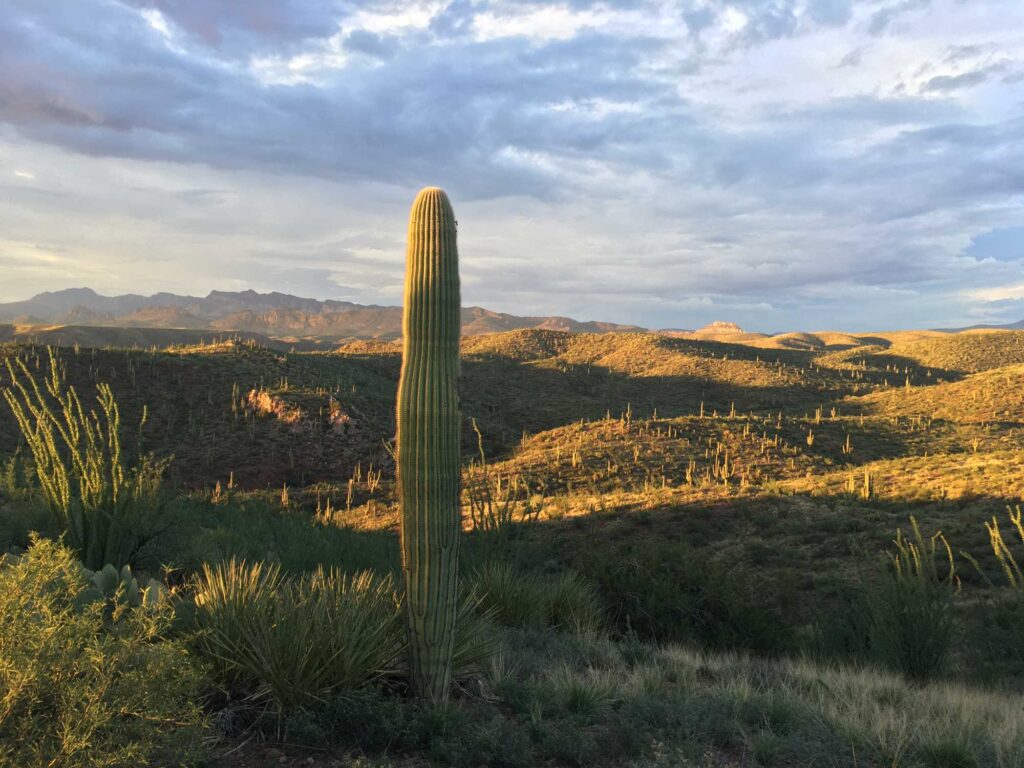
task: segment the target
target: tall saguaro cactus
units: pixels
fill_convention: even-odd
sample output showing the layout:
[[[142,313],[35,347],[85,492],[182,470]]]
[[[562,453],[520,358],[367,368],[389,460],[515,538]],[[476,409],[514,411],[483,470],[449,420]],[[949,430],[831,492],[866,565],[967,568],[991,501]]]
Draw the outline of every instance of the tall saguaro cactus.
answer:
[[[453,210],[444,190],[426,187],[418,194],[411,209],[408,236],[403,323],[404,350],[397,405],[397,462],[401,520],[401,542],[411,656],[411,676],[415,694],[437,701],[445,699],[450,686],[453,638],[457,606],[457,563],[460,528],[460,420],[457,381],[459,373],[460,302],[456,225]]]

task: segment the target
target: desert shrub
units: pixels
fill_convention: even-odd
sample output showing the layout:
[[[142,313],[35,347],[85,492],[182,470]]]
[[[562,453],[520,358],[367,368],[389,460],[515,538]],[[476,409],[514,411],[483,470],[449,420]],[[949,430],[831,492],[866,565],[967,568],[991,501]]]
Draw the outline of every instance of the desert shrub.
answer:
[[[641,546],[628,542],[619,542],[613,551],[582,552],[574,563],[578,570],[597,585],[599,595],[609,607],[618,630],[624,634],[634,633],[641,639],[662,642],[690,642],[713,648],[744,648],[760,652],[773,652],[786,649],[791,645],[794,631],[784,609],[787,593],[769,581],[756,578],[741,566],[720,563],[677,543],[645,540]]]
[[[1024,645],[1021,641],[1024,636],[1024,598],[1018,593],[1006,589],[984,596],[964,607],[961,629],[963,653],[957,657],[971,678],[989,685],[1016,690],[1024,690]]]
[[[602,629],[605,624],[605,609],[594,585],[576,573],[561,573],[549,580],[545,593],[545,601],[548,607],[548,624],[554,627],[568,629],[577,632],[590,632]]]
[[[502,539],[508,539],[516,529],[516,524],[536,521],[540,512],[540,507],[531,501],[528,484],[517,476],[505,477],[492,471],[487,461],[483,436],[474,418],[471,424],[477,438],[478,457],[471,462],[464,487],[465,496],[468,501],[469,517],[474,532]]]
[[[198,705],[203,683],[202,671],[179,643],[163,638],[174,616],[164,601],[146,601],[135,608],[123,600],[110,612],[104,599],[90,599],[87,575],[69,550],[49,540],[39,539],[22,555],[0,564],[0,765],[56,765],[73,767],[190,764],[202,757],[204,724]]]
[[[593,631],[601,628],[604,620],[604,611],[594,586],[575,573],[562,573],[550,576],[519,571],[507,563],[491,562],[478,569],[471,577],[471,582],[481,598],[482,606],[494,609],[496,620],[506,626],[566,628],[575,631]]]
[[[810,645],[813,655],[824,658],[877,662],[913,679],[925,679],[941,671],[948,659],[954,635],[954,596],[959,586],[950,548],[940,532],[926,541],[915,519],[911,518],[911,534],[909,539],[899,530],[885,568],[872,576],[862,575],[857,583],[841,586],[834,605],[815,625]]]
[[[55,518],[56,526],[87,567],[98,570],[108,563],[120,566],[136,561],[142,549],[167,526],[161,521],[159,489],[165,465],[143,455],[133,467],[126,467],[120,443],[120,409],[109,385],[101,383],[97,386],[97,410],[85,410],[75,388],[67,383],[60,360],[50,348],[49,371],[41,387],[22,360],[4,359],[12,385],[1,390],[32,456],[35,481]]]
[[[390,576],[378,576],[367,570],[350,576],[335,570],[320,570],[295,578],[284,575],[279,565],[234,561],[204,566],[195,584],[197,650],[209,660],[218,680],[235,693],[269,703],[274,711],[292,711],[336,695],[347,694],[381,678],[405,674],[406,629],[401,599]],[[471,593],[463,599],[456,629],[453,664],[457,677],[481,668],[495,651],[498,644],[491,623],[493,612]]]
[[[0,552],[16,549],[28,548],[33,532],[39,533],[50,538],[59,538],[60,532],[56,526],[49,508],[42,499],[21,489],[11,495],[0,490]]]
[[[847,661],[865,661],[870,660],[872,621],[868,592],[863,583],[839,584],[833,603],[823,610],[812,625],[806,648],[810,656],[820,661],[840,660]]]
[[[952,551],[940,531],[926,541],[915,519],[911,517],[911,537],[907,538],[902,531],[898,531],[888,566],[867,593],[867,607],[870,618],[869,638],[872,655],[879,661],[913,679],[925,679],[939,672],[945,665],[949,654],[954,628],[954,598],[958,585]]]
[[[997,570],[1005,581],[1005,588],[1000,588],[974,557],[967,553],[961,553],[973,566],[983,582],[991,588],[990,592],[965,607],[964,630],[967,662],[972,672],[988,683],[1018,688],[1024,678],[1024,645],[1020,642],[1024,634],[1024,577],[1017,557],[1004,537],[998,519],[994,517],[986,527]],[[1024,526],[1020,505],[1008,510],[1011,526],[1016,532],[1016,538],[1024,544]]]
[[[546,675],[544,684],[550,688],[560,709],[569,716],[583,723],[591,723],[597,720],[609,710],[615,701],[617,693],[617,680],[610,678],[608,674],[591,668],[581,672],[569,665],[555,666]]]

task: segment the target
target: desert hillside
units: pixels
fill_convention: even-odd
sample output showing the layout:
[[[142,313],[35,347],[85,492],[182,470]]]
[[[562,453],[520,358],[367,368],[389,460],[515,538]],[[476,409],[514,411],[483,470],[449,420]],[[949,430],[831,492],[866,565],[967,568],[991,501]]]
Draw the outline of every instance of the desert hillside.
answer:
[[[557,325],[464,336],[462,343],[463,583],[474,589],[465,615],[467,639],[453,724],[441,731],[393,689],[404,674],[385,653],[377,683],[336,696],[313,679],[284,681],[253,657],[240,672],[221,665],[251,643],[276,664],[291,664],[273,621],[258,618],[259,634],[218,650],[200,643],[213,685],[247,703],[214,702],[215,711],[250,725],[223,727],[218,765],[321,764],[355,765],[348,750],[368,750],[384,765],[657,765],[657,744],[668,738],[683,765],[892,767],[889,722],[915,723],[898,748],[923,766],[1000,766],[1001,754],[1017,754],[1024,658],[1016,649],[1024,624],[989,534],[995,519],[1016,552],[1012,511],[1024,493],[1024,332],[752,335],[719,325],[705,333],[573,333]],[[388,602],[400,567],[393,436],[401,343],[371,338],[305,346],[258,333],[80,326],[32,331],[8,325],[0,345],[0,385],[11,395],[35,380],[46,401],[46,382],[75,390],[87,410],[99,415],[105,384],[117,402],[124,462],[158,472],[160,491],[133,513],[152,527],[129,558],[135,572],[160,576],[189,600],[209,600],[213,590],[256,589],[264,568],[313,595],[325,588],[317,569],[384,580],[372,588]],[[32,448],[6,401],[0,404],[0,548],[21,553],[35,532],[59,532],[37,481]],[[923,587],[893,580],[890,556],[910,541],[936,570]],[[945,637],[936,655],[906,657],[885,644],[885,632]],[[280,749],[247,740],[245,727],[267,735],[266,716],[289,729]],[[921,593],[938,602],[912,624],[898,602]],[[300,625],[324,648],[347,624]],[[325,717],[307,704],[315,699],[345,718]],[[482,649],[485,636],[503,644],[500,656]],[[389,717],[406,723],[400,737],[390,735]],[[518,745],[499,761],[491,744]],[[952,565],[956,589],[941,576]],[[969,729],[950,741],[949,728]],[[355,734],[336,723],[359,723]]]

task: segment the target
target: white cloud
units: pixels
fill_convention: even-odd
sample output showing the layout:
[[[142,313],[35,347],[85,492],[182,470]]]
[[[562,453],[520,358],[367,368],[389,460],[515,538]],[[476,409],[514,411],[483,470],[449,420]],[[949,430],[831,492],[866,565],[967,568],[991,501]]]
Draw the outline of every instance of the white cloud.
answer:
[[[576,11],[564,5],[554,5],[528,7],[524,9],[502,8],[502,12],[485,12],[474,17],[473,27],[477,40],[484,42],[498,38],[520,36],[539,41],[548,40],[568,40],[587,28],[596,28],[606,25],[609,14],[595,12],[590,10]]]
[[[989,303],[1024,299],[1024,282],[1015,284],[970,290],[966,294],[969,299]]]

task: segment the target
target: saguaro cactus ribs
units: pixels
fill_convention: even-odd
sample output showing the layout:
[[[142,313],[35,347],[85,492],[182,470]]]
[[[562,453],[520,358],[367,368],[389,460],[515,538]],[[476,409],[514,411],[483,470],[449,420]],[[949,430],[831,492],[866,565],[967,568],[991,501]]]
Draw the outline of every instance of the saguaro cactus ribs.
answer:
[[[447,195],[439,188],[425,188],[417,196],[410,212],[403,317],[404,350],[397,405],[398,482],[401,508],[401,542],[411,656],[411,681],[416,694],[437,701],[446,698],[451,680],[451,663],[457,604],[457,565],[460,524],[460,420],[457,382],[459,373],[460,297],[455,217]]]

